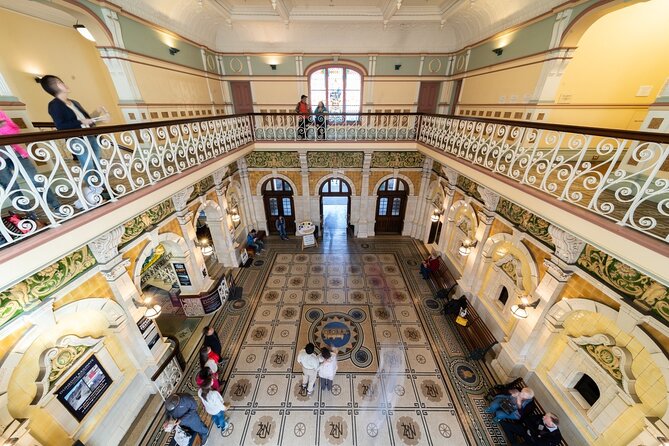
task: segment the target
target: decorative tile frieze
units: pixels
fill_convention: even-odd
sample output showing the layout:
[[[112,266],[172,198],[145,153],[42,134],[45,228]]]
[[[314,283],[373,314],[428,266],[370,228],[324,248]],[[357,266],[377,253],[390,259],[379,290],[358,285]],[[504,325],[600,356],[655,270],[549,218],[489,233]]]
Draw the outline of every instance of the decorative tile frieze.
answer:
[[[124,229],[124,232],[121,238],[121,246],[133,240],[146,231],[146,229],[157,224],[176,211],[172,199],[168,199],[128,221],[123,225]]]
[[[482,202],[483,200],[478,190],[478,186],[475,182],[464,176],[458,174],[457,179],[457,186],[464,192],[468,195]]]
[[[549,229],[550,223],[508,200],[501,198],[495,211],[521,230],[530,234],[551,248],[555,247],[554,241],[549,233]]]
[[[412,151],[396,152],[392,151],[373,151],[372,158],[371,168],[418,168],[422,167],[425,160],[425,156],[418,152]]]
[[[255,151],[245,156],[249,168],[299,168],[300,166],[299,154],[295,151]]]
[[[307,153],[307,161],[309,168],[363,168],[364,152],[329,152],[311,151]]]

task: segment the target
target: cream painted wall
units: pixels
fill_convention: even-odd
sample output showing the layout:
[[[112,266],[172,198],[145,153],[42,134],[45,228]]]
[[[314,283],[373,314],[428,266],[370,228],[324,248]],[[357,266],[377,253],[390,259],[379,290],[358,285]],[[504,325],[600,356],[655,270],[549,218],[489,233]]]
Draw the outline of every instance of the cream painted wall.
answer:
[[[183,105],[194,104],[211,104],[206,78],[202,75],[195,75],[178,71],[168,68],[164,69],[137,63],[131,63],[143,100],[149,104],[179,104]],[[213,86],[216,81],[211,81]]]
[[[562,104],[597,104],[646,105],[653,102],[663,84],[669,77],[669,35],[661,30],[665,28],[669,11],[669,3],[665,0],[651,0],[626,7],[603,16],[586,31],[579,42],[572,61],[567,66],[555,98],[556,102]],[[549,117],[550,121],[586,125],[638,129],[646,112],[630,108],[609,111],[603,108],[592,112],[586,110],[574,112],[552,112]],[[641,86],[650,86],[648,96],[635,96]]]
[[[418,99],[419,80],[395,81],[381,81],[373,80],[373,91],[372,100],[373,104],[377,109],[382,108],[386,103],[395,108],[401,107],[397,104],[405,105],[403,108],[411,108],[413,112]]]
[[[110,76],[93,43],[80,36],[74,29],[47,22],[0,8],[0,65],[0,70],[15,96],[27,106],[28,114],[33,121],[52,121],[47,111],[47,104],[52,99],[34,80],[35,75],[53,74],[59,76],[70,87],[72,97],[81,102],[84,107],[91,111],[103,104],[110,112],[112,123],[122,123],[122,118],[117,106],[118,100]]]
[[[499,98],[504,97],[504,103],[508,103],[512,101],[512,97],[516,97],[513,102],[522,103],[527,103],[529,99],[533,94],[542,69],[542,64],[535,64],[526,66],[485,74],[464,79],[459,103],[463,105],[472,104],[493,104],[502,103]]]
[[[276,81],[275,79],[261,80],[252,80],[251,85],[254,104],[257,104],[260,109],[268,110],[287,109],[292,110],[300,99],[299,84],[297,80],[288,78],[290,79]]]

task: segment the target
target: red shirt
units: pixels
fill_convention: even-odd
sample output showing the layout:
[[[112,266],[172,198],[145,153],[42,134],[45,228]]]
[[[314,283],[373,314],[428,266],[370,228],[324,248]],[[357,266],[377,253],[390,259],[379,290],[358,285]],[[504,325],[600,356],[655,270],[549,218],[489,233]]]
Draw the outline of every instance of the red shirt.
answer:
[[[310,111],[309,110],[309,105],[301,101],[297,104],[297,109],[299,114],[306,115],[308,115]]]
[[[427,267],[430,271],[434,271],[438,270],[439,266],[439,258],[428,258],[427,260],[426,258],[427,265],[428,263]]]

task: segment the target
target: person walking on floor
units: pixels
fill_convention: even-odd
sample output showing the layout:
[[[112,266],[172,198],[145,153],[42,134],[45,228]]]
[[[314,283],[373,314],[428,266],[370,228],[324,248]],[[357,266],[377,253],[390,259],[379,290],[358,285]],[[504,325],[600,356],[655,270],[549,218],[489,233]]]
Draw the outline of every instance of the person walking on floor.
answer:
[[[197,410],[198,408],[196,400],[191,395],[184,393],[175,393],[168,397],[165,403],[167,414],[170,418],[176,420],[176,424],[191,430],[194,434],[191,435],[189,445],[193,444],[195,440],[195,434],[200,436],[202,446],[208,441],[209,430],[200,417]]]
[[[308,395],[312,395],[319,366],[322,361],[322,359],[314,353],[315,349],[314,345],[312,343],[308,343],[298,354],[297,362],[301,364],[303,369],[302,384],[302,388],[306,388]]]
[[[207,366],[201,368],[199,372],[196,376],[196,383],[199,388],[203,387],[210,379],[212,383],[210,387],[214,390],[219,391],[220,387],[220,384],[217,373],[213,373]]]
[[[331,392],[332,391],[333,381],[337,371],[338,366],[337,357],[337,349],[330,350],[328,347],[324,347],[321,351],[321,356],[323,360],[318,369],[318,374],[320,381],[322,391],[327,390]]]
[[[275,226],[282,240],[288,240],[288,237],[286,231],[286,222],[284,217],[283,216],[279,216],[277,220],[275,222]]]
[[[210,369],[212,373],[216,374],[218,371],[218,365],[220,358],[211,348],[207,346],[203,346],[200,351],[199,355],[199,359],[201,368],[206,367]]]
[[[211,378],[208,382],[205,382],[203,386],[198,391],[198,395],[207,413],[212,416],[212,419],[215,425],[220,429],[222,434],[227,428],[227,421],[225,416],[225,412],[228,408],[225,404],[223,398],[219,392],[213,389]]]
[[[209,347],[220,359],[222,350],[220,339],[213,326],[209,325],[203,329],[204,338],[203,341],[204,346]]]

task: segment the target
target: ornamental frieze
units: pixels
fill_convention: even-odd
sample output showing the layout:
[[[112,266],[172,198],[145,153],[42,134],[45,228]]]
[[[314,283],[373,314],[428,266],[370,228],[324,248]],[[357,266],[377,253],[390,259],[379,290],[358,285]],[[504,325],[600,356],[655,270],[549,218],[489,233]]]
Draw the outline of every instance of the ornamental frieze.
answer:
[[[331,152],[311,151],[307,153],[307,163],[310,168],[362,168],[363,166],[364,152]]]
[[[371,168],[419,168],[423,166],[425,158],[421,153],[412,151],[397,152],[385,151],[374,151],[372,157]]]
[[[298,152],[292,151],[254,151],[246,156],[247,164],[249,168],[300,168],[299,156]]]
[[[496,212],[515,225],[521,230],[530,234],[550,247],[554,249],[555,245],[549,231],[550,223],[508,200],[501,198],[497,207]]]

